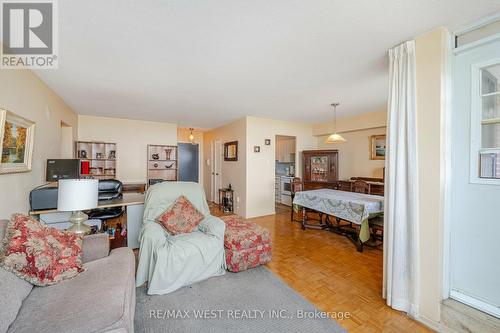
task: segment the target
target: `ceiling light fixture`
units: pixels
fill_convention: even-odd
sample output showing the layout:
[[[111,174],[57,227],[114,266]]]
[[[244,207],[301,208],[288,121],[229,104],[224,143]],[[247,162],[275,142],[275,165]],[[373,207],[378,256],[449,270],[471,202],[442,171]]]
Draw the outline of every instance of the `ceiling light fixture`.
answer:
[[[337,129],[336,112],[336,108],[340,103],[336,102],[338,103],[332,103],[331,106],[333,106],[334,110],[334,129],[333,134],[330,135],[325,141],[325,143],[331,143],[329,144],[336,143],[343,143],[347,141],[345,138],[344,138],[339,134],[337,134]]]
[[[193,130],[195,129],[191,128],[188,130],[190,130],[189,141],[193,144],[194,144],[194,140],[195,138],[193,134]]]

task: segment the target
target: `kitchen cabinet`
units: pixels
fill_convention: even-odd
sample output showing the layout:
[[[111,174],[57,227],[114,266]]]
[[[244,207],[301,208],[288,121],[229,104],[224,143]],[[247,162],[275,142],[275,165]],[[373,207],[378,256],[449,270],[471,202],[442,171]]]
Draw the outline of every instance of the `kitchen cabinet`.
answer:
[[[275,153],[275,159],[278,161],[282,163],[294,163],[295,161],[295,139],[287,139],[283,140],[277,140],[276,142]]]

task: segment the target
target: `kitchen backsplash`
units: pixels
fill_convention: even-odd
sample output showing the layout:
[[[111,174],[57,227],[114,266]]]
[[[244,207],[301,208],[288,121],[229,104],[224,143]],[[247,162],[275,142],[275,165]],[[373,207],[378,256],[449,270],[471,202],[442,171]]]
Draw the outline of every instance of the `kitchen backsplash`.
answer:
[[[276,173],[276,174],[281,175],[285,175],[286,173],[286,168],[290,168],[290,166],[295,166],[295,163],[284,163],[276,161],[276,167],[275,165]]]

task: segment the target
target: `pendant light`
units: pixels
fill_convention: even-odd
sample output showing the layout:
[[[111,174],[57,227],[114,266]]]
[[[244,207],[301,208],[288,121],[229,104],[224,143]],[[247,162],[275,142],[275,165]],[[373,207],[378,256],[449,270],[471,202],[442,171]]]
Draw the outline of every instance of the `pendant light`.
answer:
[[[325,141],[325,143],[331,143],[329,144],[339,143],[343,143],[347,141],[345,138],[344,138],[339,134],[337,134],[337,129],[336,112],[336,108],[340,103],[336,102],[338,103],[332,103],[331,106],[333,106],[334,110],[334,129],[333,134],[330,135]]]
[[[193,134],[193,130],[195,129],[191,128],[189,129],[190,131],[189,140],[193,145],[194,143],[194,139],[195,139]]]

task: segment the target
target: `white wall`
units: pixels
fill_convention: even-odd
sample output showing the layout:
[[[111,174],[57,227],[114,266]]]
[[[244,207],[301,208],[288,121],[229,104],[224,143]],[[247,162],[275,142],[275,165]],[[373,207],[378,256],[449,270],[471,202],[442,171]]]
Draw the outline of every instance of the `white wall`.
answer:
[[[78,140],[83,141],[97,141],[112,142],[117,144],[117,159],[116,163],[117,173],[117,178],[124,182],[146,182],[147,178],[147,145],[152,144],[173,145],[177,145],[177,125],[172,123],[143,121],[127,119],[114,118],[78,115]]]
[[[246,160],[246,118],[242,118],[236,121],[218,128],[208,131],[204,133],[204,154],[205,160],[203,164],[204,176],[204,186],[207,198],[210,198],[211,178],[210,166],[205,161],[210,158],[210,165],[213,165],[211,154],[211,147],[214,142],[219,140],[224,144],[225,142],[238,141],[238,161],[224,161],[222,155],[221,178],[221,186],[226,188],[230,182],[234,191],[234,205],[235,213],[243,216],[247,216],[246,209],[247,200],[246,199],[246,167],[247,169]],[[223,148],[221,153],[223,156]]]
[[[31,172],[12,174],[0,174],[0,218],[9,218],[11,214],[17,212],[26,214],[29,210],[29,192],[35,187],[45,183],[45,177],[46,159],[51,158],[59,158],[61,153],[61,121],[73,128],[72,135],[75,140],[77,136],[77,116],[69,106],[32,72],[23,70],[2,70],[0,74],[0,107],[19,115],[36,123],[33,160]]]
[[[313,128],[311,124],[273,120],[271,119],[252,117],[246,117],[247,123],[246,135],[247,139],[246,149],[247,159],[246,182],[246,196],[247,200],[246,217],[252,217],[273,214],[275,213],[275,199],[274,195],[275,181],[275,135],[296,136],[296,175],[302,175],[302,150],[317,149],[317,138],[313,136]],[[271,145],[267,147],[264,143],[265,139],[271,139]],[[254,150],[254,146],[260,146],[260,152],[255,154]]]

